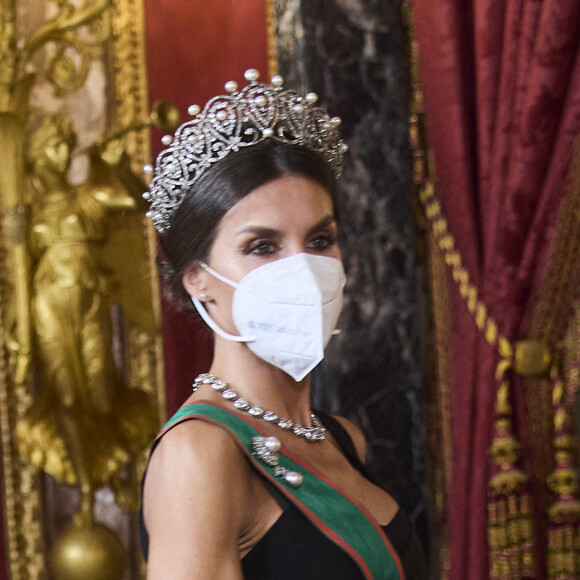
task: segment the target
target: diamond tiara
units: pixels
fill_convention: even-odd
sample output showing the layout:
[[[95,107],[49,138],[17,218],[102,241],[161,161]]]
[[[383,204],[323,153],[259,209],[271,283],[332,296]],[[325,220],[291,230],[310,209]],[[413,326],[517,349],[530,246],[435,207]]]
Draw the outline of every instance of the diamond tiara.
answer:
[[[330,117],[326,111],[316,105],[318,97],[315,93],[302,94],[282,88],[283,80],[280,76],[272,77],[272,86],[256,82],[260,75],[256,69],[245,71],[245,77],[249,84],[239,91],[235,81],[226,82],[225,89],[229,94],[216,96],[209,100],[202,111],[196,104],[189,107],[188,112],[193,118],[180,126],[172,137],[166,134],[161,141],[169,146],[158,155],[155,166],[145,166],[145,172],[153,175],[148,191],[142,196],[151,203],[147,214],[161,234],[170,228],[171,218],[190,188],[212,165],[225,158],[228,154],[270,139],[280,143],[301,145],[319,154],[329,164],[336,179],[340,176],[342,168],[342,158],[348,147],[340,138],[338,127],[341,121],[338,117]]]

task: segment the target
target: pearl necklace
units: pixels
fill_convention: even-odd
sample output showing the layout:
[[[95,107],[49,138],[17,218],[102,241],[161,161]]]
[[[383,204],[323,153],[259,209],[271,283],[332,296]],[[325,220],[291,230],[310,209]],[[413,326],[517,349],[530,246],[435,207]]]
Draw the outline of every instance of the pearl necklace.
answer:
[[[232,403],[237,410],[244,412],[255,418],[259,418],[286,431],[290,431],[298,437],[303,438],[310,442],[321,442],[325,440],[325,433],[326,429],[318,417],[313,413],[310,415],[312,423],[312,427],[305,427],[285,417],[280,417],[275,413],[254,405],[247,400],[241,397],[222,380],[217,378],[212,375],[207,373],[203,373],[196,378],[192,386],[194,392],[196,392],[200,386],[206,384],[210,385],[213,390],[220,393],[225,400]]]

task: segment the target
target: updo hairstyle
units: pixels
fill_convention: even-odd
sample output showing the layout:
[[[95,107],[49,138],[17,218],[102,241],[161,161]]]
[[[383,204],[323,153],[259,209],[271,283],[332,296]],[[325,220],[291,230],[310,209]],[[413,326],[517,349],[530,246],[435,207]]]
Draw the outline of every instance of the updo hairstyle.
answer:
[[[338,211],[336,183],[329,165],[316,153],[301,146],[265,142],[258,145],[232,153],[214,165],[192,186],[171,218],[170,228],[159,236],[163,256],[159,260],[159,269],[163,284],[164,295],[175,308],[182,311],[193,312],[194,308],[189,295],[182,284],[182,277],[189,268],[197,263],[207,261],[216,235],[217,228],[224,214],[243,198],[257,188],[284,176],[299,176],[309,179],[323,187],[331,197],[335,217],[338,221]]]

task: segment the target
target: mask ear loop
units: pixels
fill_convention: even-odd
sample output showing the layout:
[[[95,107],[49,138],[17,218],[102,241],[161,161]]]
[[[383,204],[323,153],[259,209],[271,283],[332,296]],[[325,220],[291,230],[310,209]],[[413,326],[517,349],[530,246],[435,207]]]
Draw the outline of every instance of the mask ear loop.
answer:
[[[216,334],[225,339],[234,342],[252,342],[256,340],[255,336],[246,337],[233,335],[228,333],[218,326],[216,322],[212,319],[202,303],[193,295],[191,295],[191,300],[200,316],[205,322]],[[235,288],[239,285],[226,278],[211,268],[206,264],[202,262],[201,266],[212,275],[223,282]]]
[[[200,301],[195,296],[191,296],[191,300],[200,316],[211,329],[219,336],[227,340],[235,342],[251,342],[256,340],[254,336],[249,337],[237,336],[228,333],[218,326],[214,320],[210,316]]]
[[[200,262],[200,266],[214,277],[226,284],[236,289],[239,287],[239,284],[227,278],[211,268],[210,266],[203,262]]]

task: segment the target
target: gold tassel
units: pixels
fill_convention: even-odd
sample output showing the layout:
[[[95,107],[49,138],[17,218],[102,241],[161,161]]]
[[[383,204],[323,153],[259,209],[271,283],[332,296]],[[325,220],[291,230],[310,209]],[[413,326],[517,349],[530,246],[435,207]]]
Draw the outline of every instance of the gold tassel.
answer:
[[[535,565],[533,549],[533,522],[531,504],[531,497],[528,491],[521,494],[520,509],[520,530],[522,558],[522,576],[525,578],[533,578],[535,574]]]
[[[509,402],[509,384],[505,379],[500,385],[496,402],[496,410],[497,416],[494,437],[490,452],[495,468],[495,474],[491,477],[488,488],[488,534],[490,553],[490,579],[495,580],[518,580],[524,578],[533,578],[535,570],[533,554],[533,528],[529,494],[527,490],[528,476],[521,470],[516,467],[520,454],[520,445],[512,434],[511,409]]]
[[[556,366],[551,373],[553,383],[554,431],[555,469],[548,478],[547,482],[550,489],[557,494],[557,498],[548,511],[550,522],[548,544],[548,579],[553,580],[580,580],[580,503],[575,496],[579,486],[578,476],[574,468],[573,459],[573,453],[575,446],[573,439],[568,433],[569,427],[569,419],[564,400],[564,385]]]

